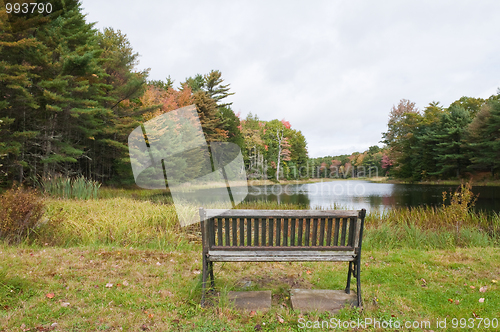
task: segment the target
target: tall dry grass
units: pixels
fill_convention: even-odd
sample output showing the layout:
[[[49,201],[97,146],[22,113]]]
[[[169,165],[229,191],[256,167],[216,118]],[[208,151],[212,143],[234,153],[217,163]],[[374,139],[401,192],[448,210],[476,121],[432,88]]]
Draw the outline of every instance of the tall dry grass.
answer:
[[[154,204],[148,201],[140,201],[123,197],[104,199],[96,201],[91,200],[87,201],[47,199],[47,214],[49,218],[61,212],[64,222],[60,223],[56,229],[51,230],[50,234],[43,233],[43,239],[57,245],[67,246],[82,245],[103,245],[134,246],[162,248],[178,244],[181,240],[181,230],[178,224],[176,212],[172,205]]]

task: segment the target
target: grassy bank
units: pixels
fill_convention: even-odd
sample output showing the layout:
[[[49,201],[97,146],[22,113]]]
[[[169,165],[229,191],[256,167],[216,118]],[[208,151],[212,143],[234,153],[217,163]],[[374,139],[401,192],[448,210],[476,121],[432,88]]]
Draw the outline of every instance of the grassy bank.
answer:
[[[179,226],[175,209],[172,204],[165,204],[164,196],[151,192],[149,197],[138,194],[134,197],[124,194],[119,197],[87,201],[73,200],[47,199],[47,218],[58,220],[50,227],[42,227],[37,230],[39,236],[34,238],[35,243],[41,245],[47,244],[66,247],[77,246],[98,246],[102,245],[121,246],[131,246],[144,249],[159,249],[163,250],[185,244],[189,240],[200,241],[199,225],[195,224],[185,228]],[[386,211],[382,213],[372,212],[366,217],[364,244],[365,249],[390,248],[437,249],[451,249],[457,247],[484,247],[498,245],[500,241],[500,215],[489,216],[471,212],[469,207],[457,204],[438,208],[403,208]],[[275,202],[253,202],[240,204],[237,208],[250,209],[306,209],[310,207],[290,204],[279,204]]]
[[[374,182],[388,183],[399,184],[415,184],[438,185],[442,185],[459,186],[464,183],[464,179],[460,179],[432,180],[428,180],[416,182],[409,180],[401,179],[397,179],[390,177],[376,177],[372,178],[367,178],[367,180]],[[473,186],[489,186],[500,187],[500,179],[489,177],[478,177],[473,180]]]

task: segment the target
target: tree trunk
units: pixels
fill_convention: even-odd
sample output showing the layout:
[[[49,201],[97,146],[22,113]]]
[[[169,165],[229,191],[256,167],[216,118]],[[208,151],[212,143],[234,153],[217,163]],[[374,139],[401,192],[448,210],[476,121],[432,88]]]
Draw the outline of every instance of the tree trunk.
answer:
[[[281,156],[281,151],[282,147],[281,146],[281,142],[283,138],[283,131],[281,131],[281,136],[280,134],[280,130],[277,130],[276,137],[277,135],[278,149],[277,163],[276,176],[276,181],[279,181],[279,175]]]

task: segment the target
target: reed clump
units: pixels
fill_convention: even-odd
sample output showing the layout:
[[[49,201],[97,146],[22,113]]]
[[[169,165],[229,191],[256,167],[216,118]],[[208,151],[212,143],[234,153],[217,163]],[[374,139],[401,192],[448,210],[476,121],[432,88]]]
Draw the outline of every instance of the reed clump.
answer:
[[[97,199],[99,190],[102,185],[98,182],[81,176],[74,178],[65,177],[60,175],[43,178],[38,182],[38,186],[41,187],[44,192],[54,196],[62,198],[87,200],[90,199]]]

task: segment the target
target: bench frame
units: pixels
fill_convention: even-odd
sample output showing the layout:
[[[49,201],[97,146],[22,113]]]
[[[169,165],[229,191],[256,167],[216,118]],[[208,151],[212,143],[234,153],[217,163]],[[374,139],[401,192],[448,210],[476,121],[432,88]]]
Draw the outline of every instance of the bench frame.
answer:
[[[345,293],[350,294],[351,275],[356,278],[358,307],[362,308],[360,276],[361,252],[365,213],[365,209],[359,210],[248,210],[224,210],[199,208],[200,215],[203,251],[202,293],[201,306],[205,305],[205,297],[207,280],[209,276],[212,289],[215,285],[213,267],[213,262],[275,262],[310,261],[349,262]]]

